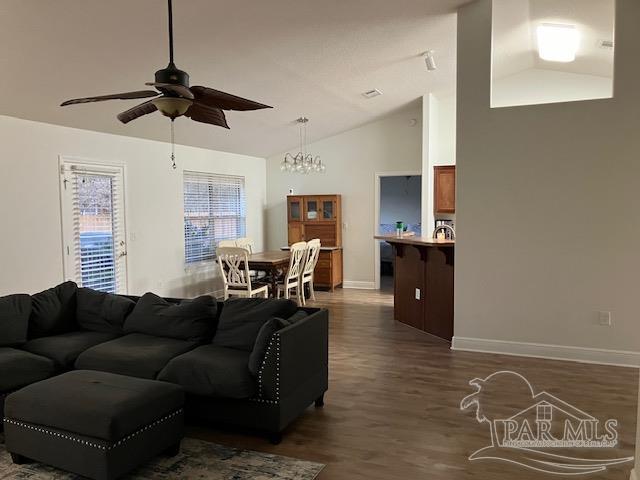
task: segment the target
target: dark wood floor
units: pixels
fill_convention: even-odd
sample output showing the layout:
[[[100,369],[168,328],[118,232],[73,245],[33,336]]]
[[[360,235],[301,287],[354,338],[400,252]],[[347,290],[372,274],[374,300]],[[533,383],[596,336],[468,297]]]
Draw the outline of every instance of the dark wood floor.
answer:
[[[632,369],[536,359],[451,351],[447,343],[393,321],[393,298],[386,292],[338,289],[334,294],[319,293],[316,304],[330,308],[330,385],[324,409],[311,408],[287,431],[282,444],[275,446],[258,437],[202,427],[190,427],[188,435],[232,446],[278,454],[327,464],[318,479],[325,480],[511,479],[534,480],[558,477],[529,471],[502,462],[470,461],[466,458],[476,450],[490,444],[488,426],[477,422],[473,411],[460,411],[459,405],[462,398],[475,390],[467,383],[474,378],[483,378],[499,370],[512,370],[521,373],[539,390],[545,390],[602,420],[613,418],[619,419],[620,445],[610,456],[634,456],[638,385],[638,370]],[[631,463],[583,478],[628,480]]]

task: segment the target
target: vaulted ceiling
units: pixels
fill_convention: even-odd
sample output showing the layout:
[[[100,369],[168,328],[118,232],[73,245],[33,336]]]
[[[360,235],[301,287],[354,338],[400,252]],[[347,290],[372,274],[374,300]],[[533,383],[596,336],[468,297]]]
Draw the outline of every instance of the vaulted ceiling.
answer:
[[[260,156],[275,154],[297,145],[297,131],[294,120],[303,114],[310,118],[309,133],[311,141],[339,133],[404,107],[426,93],[454,88],[455,74],[456,8],[469,0],[174,0],[174,22],[177,66],[190,73],[192,85],[204,85],[275,106],[273,110],[228,113],[229,131],[180,118],[176,123],[177,143]],[[166,2],[162,0],[2,0],[0,7],[0,69],[0,114],[79,128],[165,141],[169,139],[169,121],[158,114],[146,116],[124,126],[115,119],[116,114],[134,105],[136,101],[116,101],[59,108],[61,101],[71,98],[144,89],[144,82],[153,80],[153,73],[167,64]],[[420,54],[429,49],[435,50],[438,71],[427,72]],[[367,100],[360,93],[377,87],[384,95]]]

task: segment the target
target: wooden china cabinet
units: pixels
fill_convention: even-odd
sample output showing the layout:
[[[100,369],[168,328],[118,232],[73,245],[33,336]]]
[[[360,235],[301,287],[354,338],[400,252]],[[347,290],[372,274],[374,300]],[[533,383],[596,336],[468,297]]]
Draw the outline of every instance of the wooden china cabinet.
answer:
[[[287,197],[288,235],[288,245],[301,241],[306,241],[316,238],[320,239],[322,248],[316,268],[314,278],[316,286],[329,288],[332,290],[343,283],[341,195],[297,195]]]

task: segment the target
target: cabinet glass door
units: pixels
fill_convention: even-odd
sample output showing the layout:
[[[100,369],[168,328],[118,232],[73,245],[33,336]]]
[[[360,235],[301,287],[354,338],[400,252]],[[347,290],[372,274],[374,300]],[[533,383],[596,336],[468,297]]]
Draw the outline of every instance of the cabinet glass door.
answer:
[[[306,199],[306,220],[319,220],[318,210],[319,212],[319,203],[317,199]]]
[[[300,199],[289,199],[289,221],[302,221],[302,207]]]
[[[331,200],[323,200],[322,203],[322,219],[325,220],[334,220],[335,216],[334,209],[334,202]]]

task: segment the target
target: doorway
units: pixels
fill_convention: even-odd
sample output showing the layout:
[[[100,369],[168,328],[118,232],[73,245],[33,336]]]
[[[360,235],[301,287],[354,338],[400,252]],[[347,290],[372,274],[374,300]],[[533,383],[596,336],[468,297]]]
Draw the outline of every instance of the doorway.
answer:
[[[127,260],[124,196],[124,167],[118,166],[76,162],[62,159],[60,163],[60,182],[63,243],[64,272],[65,280],[71,280],[82,286],[105,292],[127,294]]]
[[[376,221],[375,230],[378,235],[394,235],[396,231],[396,222],[403,222],[406,231],[420,236],[422,232],[421,216],[422,204],[422,177],[420,172],[392,172],[376,175]],[[384,291],[393,292],[394,274],[393,249],[390,244],[379,240],[376,245],[375,266],[375,276],[376,288]]]

